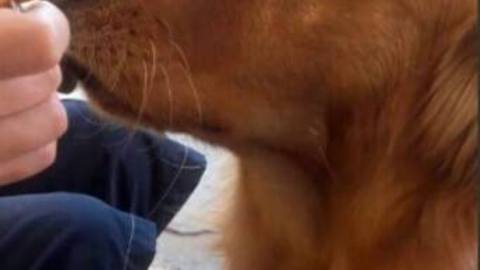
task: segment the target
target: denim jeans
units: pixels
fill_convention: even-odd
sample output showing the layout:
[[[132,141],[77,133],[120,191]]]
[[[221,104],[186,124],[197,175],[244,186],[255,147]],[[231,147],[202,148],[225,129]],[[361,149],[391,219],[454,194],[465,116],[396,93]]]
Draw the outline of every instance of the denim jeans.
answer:
[[[69,128],[65,136],[60,140],[56,163],[47,170],[31,178],[13,185],[0,187],[0,270],[74,270],[113,270],[148,269],[154,255],[156,238],[179,210],[196,187],[207,163],[202,155],[189,148],[164,137],[145,131],[132,131],[98,118],[85,103],[77,101],[64,101],[69,117]]]

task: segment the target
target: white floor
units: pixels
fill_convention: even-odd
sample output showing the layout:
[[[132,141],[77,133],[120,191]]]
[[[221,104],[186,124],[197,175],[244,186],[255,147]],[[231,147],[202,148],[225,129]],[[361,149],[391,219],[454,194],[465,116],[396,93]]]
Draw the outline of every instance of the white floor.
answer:
[[[225,151],[194,141],[188,137],[180,135],[173,135],[174,138],[188,145],[205,154],[208,162],[207,170],[198,187],[182,210],[169,226],[170,231],[164,232],[158,240],[157,251],[157,255],[150,270],[214,270],[221,269],[221,259],[218,253],[216,254],[213,247],[218,237],[215,226],[216,213],[218,213],[216,204],[225,186],[223,181],[228,181],[229,176],[221,170],[233,161],[232,157]],[[183,233],[188,235],[178,235]]]

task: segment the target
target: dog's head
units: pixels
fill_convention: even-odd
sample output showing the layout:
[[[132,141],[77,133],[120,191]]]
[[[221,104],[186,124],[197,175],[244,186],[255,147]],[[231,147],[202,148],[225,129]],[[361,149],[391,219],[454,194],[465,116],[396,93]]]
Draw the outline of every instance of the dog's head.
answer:
[[[66,73],[82,79],[89,94],[98,105],[112,114],[156,128],[188,132],[207,140],[226,145],[237,151],[260,149],[268,158],[258,158],[259,169],[273,153],[287,159],[292,164],[280,163],[273,167],[275,181],[282,177],[279,172],[300,169],[302,173],[285,176],[300,186],[304,171],[322,185],[322,196],[332,207],[326,220],[340,220],[336,227],[347,227],[348,244],[356,243],[363,247],[380,243],[380,251],[389,243],[409,251],[398,260],[414,260],[418,250],[433,250],[438,246],[441,251],[428,259],[447,269],[458,269],[437,259],[444,256],[451,260],[464,257],[449,254],[473,251],[473,187],[476,141],[476,0],[149,0],[55,0],[71,18],[73,34],[72,50],[65,62]],[[346,195],[328,194],[331,190],[345,191]],[[327,238],[330,245],[343,242]],[[423,240],[430,248],[418,248]],[[424,237],[416,243],[418,234]]]
[[[380,0],[357,1],[343,0],[264,1],[254,0],[223,1],[217,0],[56,0],[72,21],[73,41],[66,67],[83,80],[90,95],[105,110],[133,121],[139,120],[156,128],[190,132],[207,140],[228,144],[251,144],[289,151],[316,152],[328,143],[345,145],[346,141],[360,145],[382,144],[382,148],[396,147],[417,148],[431,159],[441,156],[446,167],[462,166],[473,159],[476,109],[474,88],[475,72],[475,0],[402,0],[398,1]]]

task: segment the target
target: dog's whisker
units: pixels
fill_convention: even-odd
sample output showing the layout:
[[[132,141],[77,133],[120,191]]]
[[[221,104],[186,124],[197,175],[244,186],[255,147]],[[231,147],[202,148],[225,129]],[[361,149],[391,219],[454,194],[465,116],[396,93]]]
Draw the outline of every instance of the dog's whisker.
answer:
[[[157,72],[157,49],[154,42],[151,39],[149,42],[151,46],[152,67],[151,69],[150,92],[152,91],[154,86]]]
[[[180,57],[182,61],[182,69],[184,73],[188,83],[192,91],[193,97],[195,102],[195,106],[197,111],[199,124],[202,125],[203,123],[203,109],[198,89],[197,88],[191,75],[191,69],[186,56],[184,52],[178,44],[172,40],[170,40],[170,43],[173,47]]]
[[[110,91],[115,92],[117,91],[118,84],[120,80],[120,78],[127,62],[127,50],[129,49],[124,49],[121,57],[119,62],[114,66],[113,65],[112,72],[113,76],[112,77],[112,83],[110,87],[109,88]]]
[[[167,96],[169,109],[168,116],[169,114],[169,126],[172,126],[173,124],[173,92],[171,86],[170,77],[166,68],[165,65],[161,65],[160,68],[161,71],[163,75],[165,82],[165,88],[167,92]]]
[[[198,116],[198,121],[201,126],[203,126],[204,119],[203,118],[203,110],[201,100],[199,94],[199,92],[193,80],[189,71],[184,69],[185,75],[188,81],[190,87],[192,91],[195,103],[195,106],[197,110]]]
[[[193,98],[195,102],[195,107],[197,111],[199,124],[202,125],[203,123],[203,110],[202,103],[201,101],[199,92],[195,83],[193,80],[191,70],[184,52],[183,51],[177,43],[173,42],[172,43],[172,44],[177,52],[180,56],[182,60],[183,64],[181,66],[191,90],[192,90]]]
[[[170,75],[169,77],[168,71],[165,65],[161,64],[159,68],[160,68],[160,72],[161,72],[165,81],[165,89],[167,90],[168,102],[168,122],[169,126],[173,126],[173,93],[170,80]],[[152,62],[151,83],[150,87],[153,88],[157,71],[157,48],[152,40],[150,40],[150,45],[152,53]]]
[[[149,84],[150,78],[149,69],[146,61],[144,60],[142,61],[143,73],[143,82],[141,98],[138,111],[135,119],[132,124],[130,128],[130,132],[123,142],[120,143],[124,146],[124,150],[125,152],[127,146],[132,142],[140,126],[143,114],[146,108],[146,104],[148,100],[149,86],[151,85]]]
[[[169,41],[173,41],[173,30],[172,32],[170,24],[166,21],[166,20],[162,18],[162,19],[156,21],[159,21],[160,25],[162,25],[165,29],[167,33],[167,38]]]
[[[145,111],[148,99],[149,91],[150,90],[149,77],[148,66],[145,60],[144,62],[143,60],[142,65],[144,69],[144,85],[142,88],[142,92],[141,99],[139,107],[137,114],[137,117],[134,123],[134,126],[137,127],[141,121],[141,119]]]
[[[179,55],[182,62],[182,68],[187,80],[190,87],[193,93],[193,97],[195,101],[197,113],[198,120],[201,124],[203,121],[203,109],[201,103],[199,94],[197,89],[191,76],[190,67],[187,60],[185,54],[179,45],[174,41],[173,37],[173,33],[171,28],[169,24],[165,19],[154,16],[148,8],[145,8],[145,4],[143,0],[139,0],[139,2],[145,15],[148,16],[159,25],[161,25],[166,30],[165,37],[169,43],[175,52]],[[169,109],[168,116],[169,126],[173,126],[174,116],[173,93],[172,89],[170,76],[168,70],[166,66],[162,64],[159,68],[163,75],[165,81],[165,85],[168,97]],[[150,39],[151,50],[152,48],[152,54],[155,54],[154,58],[155,66],[155,70],[157,69],[156,64],[157,60],[156,53],[156,47],[154,42]],[[171,59],[167,59],[167,63],[168,61]]]
[[[334,170],[329,160],[326,152],[323,146],[320,146],[317,148],[318,150],[319,157],[322,163],[320,164],[323,164],[328,175],[333,182],[336,178],[337,178]]]

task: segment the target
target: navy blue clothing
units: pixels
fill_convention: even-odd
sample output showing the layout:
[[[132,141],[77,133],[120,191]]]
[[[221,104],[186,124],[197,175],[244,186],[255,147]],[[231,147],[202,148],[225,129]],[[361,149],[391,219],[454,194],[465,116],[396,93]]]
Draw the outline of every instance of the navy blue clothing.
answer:
[[[85,103],[77,101],[64,101],[69,117],[69,128],[65,136],[60,140],[57,161],[52,167],[36,176],[16,184],[0,188],[0,269],[5,270],[65,270],[148,269],[154,254],[156,237],[167,225],[192,193],[205,169],[206,163],[203,156],[189,148],[164,137],[145,131],[133,131],[99,119],[93,114]]]

